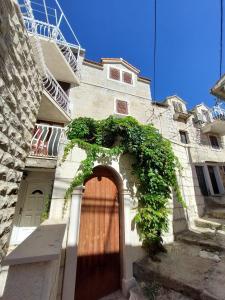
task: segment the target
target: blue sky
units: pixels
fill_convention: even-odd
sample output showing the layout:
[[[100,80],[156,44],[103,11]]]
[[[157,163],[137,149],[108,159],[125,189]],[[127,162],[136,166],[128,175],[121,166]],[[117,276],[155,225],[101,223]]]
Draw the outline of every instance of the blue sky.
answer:
[[[189,109],[200,101],[212,106],[214,98],[208,91],[219,78],[219,49],[220,27],[220,0],[157,0],[157,53],[156,76],[156,87],[155,96],[156,100],[161,100],[169,95],[177,94],[188,102]],[[153,80],[153,52],[154,30],[154,0],[60,0],[62,7],[77,35],[81,44],[87,50],[86,57],[97,61],[102,57],[122,57],[141,70],[141,75],[149,77]]]

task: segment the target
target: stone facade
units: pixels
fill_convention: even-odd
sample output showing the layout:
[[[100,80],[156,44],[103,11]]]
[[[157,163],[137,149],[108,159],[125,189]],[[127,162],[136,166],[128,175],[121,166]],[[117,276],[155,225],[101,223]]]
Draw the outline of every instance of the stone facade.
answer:
[[[14,214],[19,186],[22,176],[26,158],[29,150],[32,133],[38,112],[42,93],[42,81],[33,57],[32,51],[28,35],[24,27],[23,22],[18,6],[14,1],[8,0],[2,0],[0,3],[0,97],[0,193],[0,261],[7,251],[7,244]]]

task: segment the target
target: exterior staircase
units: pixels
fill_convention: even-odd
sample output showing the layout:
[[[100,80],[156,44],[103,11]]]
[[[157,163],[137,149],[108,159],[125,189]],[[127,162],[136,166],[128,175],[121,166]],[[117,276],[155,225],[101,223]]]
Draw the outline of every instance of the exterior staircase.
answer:
[[[208,300],[225,300],[225,212],[225,208],[216,207],[207,209],[207,215],[199,219],[195,220],[195,228],[177,235],[174,243],[166,246],[167,253],[161,253],[157,255],[158,261],[153,261],[147,257],[134,263],[134,275],[139,285],[148,284],[154,282],[158,283],[160,287],[169,291],[167,294],[174,292],[172,298],[167,298],[158,296],[154,299],[171,299],[176,300],[185,299]]]

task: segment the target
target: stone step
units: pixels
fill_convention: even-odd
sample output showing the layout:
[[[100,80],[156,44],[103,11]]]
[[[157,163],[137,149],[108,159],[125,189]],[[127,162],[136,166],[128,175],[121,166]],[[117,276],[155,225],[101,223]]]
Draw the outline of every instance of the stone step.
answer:
[[[169,253],[162,253],[157,256],[162,261],[153,261],[147,257],[134,263],[134,276],[138,282],[157,282],[161,286],[167,289],[176,291],[177,292],[192,299],[199,300],[224,300],[225,273],[225,256],[224,252],[221,252],[217,255],[209,252],[207,256],[207,251],[202,251],[200,246],[188,245],[180,242],[176,242],[167,247]],[[215,259],[216,255],[218,258],[216,261]]]
[[[214,218],[221,219],[225,220],[225,209],[208,209],[207,214],[208,217]]]
[[[184,232],[176,236],[176,240],[180,241],[189,245],[195,245],[199,246],[203,249],[209,250],[212,251],[225,251],[225,235],[217,233],[212,232],[208,232],[202,231],[204,232],[193,230],[194,231],[189,230],[189,231]]]
[[[206,217],[196,219],[195,221],[195,225],[198,227],[204,228],[208,228],[214,230],[214,231],[218,230],[222,230],[225,231],[225,220],[218,219],[205,216]]]

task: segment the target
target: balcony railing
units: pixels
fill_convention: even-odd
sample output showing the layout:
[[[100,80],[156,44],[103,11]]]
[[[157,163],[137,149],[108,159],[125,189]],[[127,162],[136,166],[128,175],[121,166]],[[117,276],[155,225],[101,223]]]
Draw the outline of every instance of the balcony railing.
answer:
[[[26,0],[19,0],[21,10],[27,30],[34,35],[44,37],[51,40],[55,41],[62,53],[74,72],[77,70],[77,59],[70,47],[77,48],[77,57],[79,57],[80,45],[78,40],[73,30],[63,12],[57,0],[38,0],[34,1]],[[54,2],[56,8],[52,8],[47,5],[50,1],[50,3]],[[67,35],[71,42],[68,42],[62,32],[65,31]]]
[[[213,119],[216,120],[220,120],[225,121],[225,109],[221,108],[221,106],[219,105],[215,105],[212,109],[211,111]]]
[[[56,103],[68,114],[70,114],[70,109],[69,105],[70,103],[69,99],[67,95],[57,81],[53,76],[47,68],[46,70],[46,74],[43,80],[44,87],[46,91],[50,96],[52,98],[53,98]]]
[[[65,130],[63,127],[53,126],[45,124],[36,124],[34,130],[33,137],[31,141],[30,151],[30,155],[33,156],[43,157],[50,158],[56,158],[58,155],[59,147],[60,143],[65,137]]]

